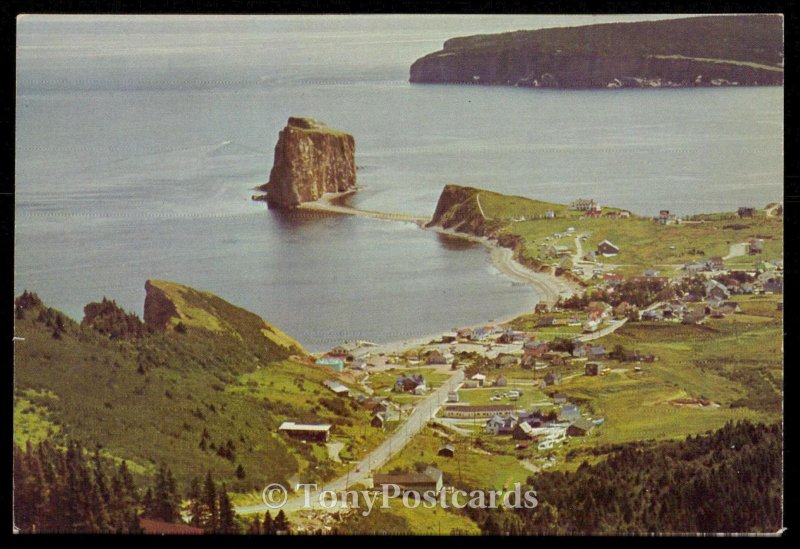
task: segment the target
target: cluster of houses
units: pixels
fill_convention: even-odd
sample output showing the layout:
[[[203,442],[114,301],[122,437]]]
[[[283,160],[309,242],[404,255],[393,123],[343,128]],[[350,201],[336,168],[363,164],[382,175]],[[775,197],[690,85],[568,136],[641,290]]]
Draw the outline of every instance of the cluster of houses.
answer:
[[[484,432],[494,436],[510,435],[513,440],[538,442],[541,450],[552,448],[554,443],[561,441],[568,437],[581,437],[590,434],[595,426],[603,423],[602,419],[592,421],[583,417],[576,405],[565,402],[563,395],[555,395],[556,401],[563,402],[559,410],[545,413],[540,410],[524,411],[513,413],[499,413],[488,419],[484,426]]]

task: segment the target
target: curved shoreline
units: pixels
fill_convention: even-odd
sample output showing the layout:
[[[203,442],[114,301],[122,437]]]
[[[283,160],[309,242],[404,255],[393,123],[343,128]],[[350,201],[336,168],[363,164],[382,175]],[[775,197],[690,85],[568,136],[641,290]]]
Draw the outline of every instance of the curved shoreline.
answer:
[[[575,294],[580,287],[575,283],[547,273],[534,271],[515,260],[513,250],[498,245],[496,241],[486,237],[480,237],[438,227],[429,227],[425,226],[429,219],[401,214],[391,214],[366,210],[335,204],[331,202],[353,193],[353,190],[342,193],[327,193],[315,202],[306,202],[297,207],[298,210],[314,211],[380,219],[395,221],[414,222],[421,229],[480,243],[489,249],[492,264],[506,277],[525,284],[532,288],[538,297],[538,301],[552,306],[560,296],[567,297]],[[506,320],[511,320],[519,315],[517,314]]]

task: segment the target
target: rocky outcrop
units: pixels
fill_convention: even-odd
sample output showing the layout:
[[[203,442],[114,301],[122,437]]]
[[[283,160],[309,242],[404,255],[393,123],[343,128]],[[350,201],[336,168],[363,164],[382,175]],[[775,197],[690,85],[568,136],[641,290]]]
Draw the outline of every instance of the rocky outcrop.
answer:
[[[259,188],[266,191],[266,200],[270,208],[292,208],[302,203],[316,200],[326,193],[354,190],[356,182],[355,143],[352,135],[327,127],[324,123],[308,118],[290,117],[286,126],[280,133],[275,149],[273,165],[268,183]]]
[[[158,330],[162,330],[169,326],[171,319],[179,317],[175,304],[167,295],[164,290],[153,284],[148,280],[145,284],[146,295],[144,305],[144,321],[147,326]]]
[[[482,212],[477,198],[481,190],[470,187],[449,184],[444,187],[437,203],[437,207],[431,220],[425,227],[439,227],[476,236],[487,236],[491,230],[491,225]]]
[[[650,22],[605,24],[454,38],[445,42],[443,49],[415,61],[410,70],[410,82],[415,83],[450,83],[562,88],[672,87],[752,85],[779,85],[783,83],[783,18],[778,15],[752,15],[748,16],[713,16]]]

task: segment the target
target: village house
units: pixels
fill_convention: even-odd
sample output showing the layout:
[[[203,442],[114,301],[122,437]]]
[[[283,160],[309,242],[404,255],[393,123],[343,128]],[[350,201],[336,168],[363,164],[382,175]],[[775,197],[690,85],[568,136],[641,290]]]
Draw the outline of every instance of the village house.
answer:
[[[700,324],[704,322],[706,317],[704,309],[697,309],[697,310],[686,313],[683,318],[682,323],[687,325]]]
[[[457,336],[460,340],[461,339],[471,340],[473,335],[473,330],[470,328],[462,328],[457,331]]]
[[[420,493],[430,491],[438,493],[443,489],[443,476],[440,470],[432,466],[428,466],[421,474],[416,472],[410,473],[375,474],[373,478],[373,488],[377,490],[382,490],[386,487],[397,486],[405,492],[415,492]]]
[[[439,350],[433,350],[428,353],[427,360],[427,364],[432,365],[448,364],[448,362],[446,358]]]
[[[550,386],[558,384],[561,382],[561,375],[554,371],[549,371],[544,377],[544,382],[546,386]]]
[[[518,422],[514,427],[512,434],[512,438],[516,440],[527,440],[534,439],[533,428],[529,423],[525,422]]]
[[[327,357],[340,358],[343,360],[352,361],[353,357],[350,351],[346,348],[342,346],[337,346],[331,350],[327,353]]]
[[[458,391],[449,391],[447,397],[447,402],[459,402],[459,395]]]
[[[490,418],[484,426],[484,431],[489,434],[494,435],[498,435],[511,434],[518,422],[518,416],[510,415],[505,417],[497,415]]]
[[[759,254],[763,252],[764,241],[760,239],[754,239],[750,241],[748,250],[751,255]]]
[[[739,207],[737,211],[737,215],[741,218],[750,218],[754,217],[755,213],[755,208],[751,207]]]
[[[662,307],[661,312],[664,319],[678,319],[682,317],[685,311],[685,305],[679,302],[672,302]]]
[[[564,245],[551,245],[547,247],[546,252],[547,256],[553,258],[568,256],[572,253],[569,247]]]
[[[606,349],[601,345],[591,345],[588,349],[587,357],[591,359],[600,359],[606,357],[607,353]]]
[[[536,325],[538,327],[550,327],[555,326],[557,322],[555,317],[545,317],[538,319]]]
[[[710,258],[705,262],[705,269],[709,271],[720,271],[724,269],[724,260],[719,256],[714,256]]]
[[[514,342],[515,334],[513,330],[509,329],[503,332],[497,339],[497,343],[502,344],[509,344]]]
[[[344,369],[344,362],[341,358],[327,357],[323,357],[316,360],[315,363],[317,365],[323,366],[337,372],[342,372]]]
[[[657,321],[663,319],[663,315],[662,311],[658,310],[647,310],[642,312],[641,316],[641,320],[646,321]]]
[[[545,218],[548,219],[554,219],[556,216],[554,210],[550,209],[551,210],[546,210],[545,214]]]
[[[550,312],[550,308],[547,303],[537,303],[534,310],[535,313],[546,313]]]
[[[683,269],[684,270],[690,273],[697,273],[701,271],[706,267],[705,263],[697,261],[691,261],[684,264]]]
[[[419,385],[425,386],[425,381],[422,375],[418,374],[414,374],[412,375],[401,375],[396,380],[393,389],[394,392],[414,392]]]
[[[386,420],[385,416],[382,412],[378,412],[373,415],[371,420],[370,425],[375,428],[384,428]]]
[[[668,210],[660,210],[659,215],[656,219],[660,224],[664,225],[675,224],[680,223],[681,219],[677,215],[672,213]]]
[[[600,366],[598,363],[590,362],[585,365],[585,376],[597,376],[600,370]]]
[[[503,354],[496,357],[493,362],[496,368],[506,368],[516,366],[519,362],[519,358],[515,356],[506,354]]]
[[[642,360],[640,354],[638,350],[632,350],[624,349],[621,354],[619,358],[622,362],[639,362]]]
[[[763,283],[763,288],[765,293],[781,294],[783,293],[783,277],[771,277],[766,279]]]
[[[458,333],[456,332],[448,332],[450,333],[443,334],[442,337],[442,343],[454,343],[458,338]]]
[[[572,202],[570,206],[572,210],[585,211],[591,211],[600,209],[599,204],[593,199],[583,199],[579,198]]]
[[[585,342],[578,340],[574,345],[573,349],[571,353],[573,357],[580,358],[587,356],[589,346]]]
[[[577,418],[567,429],[567,435],[574,437],[580,436],[584,436],[590,433],[594,427],[594,423],[584,418]]]
[[[469,378],[473,381],[477,382],[477,383],[479,387],[483,387],[485,383],[486,379],[486,375],[485,375],[481,373],[477,373]]]
[[[583,333],[592,333],[596,331],[599,327],[601,321],[595,317],[594,319],[590,318],[590,319],[583,323]]]
[[[617,255],[620,251],[619,247],[615,245],[608,240],[603,240],[598,244],[597,251],[598,254],[602,254],[604,256],[612,256]]]
[[[714,280],[707,280],[704,285],[704,290],[707,297],[708,298],[720,299],[721,300],[730,298],[730,293],[726,287],[718,281]]]
[[[455,405],[445,406],[443,413],[443,417],[454,418],[466,418],[470,419],[487,418],[497,415],[504,416],[512,414],[514,409],[512,405],[497,404],[493,405]]]
[[[289,421],[285,421],[279,426],[278,431],[284,433],[293,438],[309,441],[328,442],[332,426],[328,424],[299,424]]]
[[[558,420],[563,422],[564,421],[570,422],[580,417],[580,411],[577,405],[569,403],[561,406],[558,415]]]
[[[561,404],[566,403],[567,398],[565,394],[559,393],[555,393],[552,395],[552,399],[555,404]]]
[[[494,385],[497,387],[506,387],[508,384],[507,378],[505,376],[501,375],[495,379]]]
[[[355,370],[361,371],[366,369],[367,363],[364,359],[356,359],[349,365],[350,369]]]
[[[332,380],[327,380],[322,383],[326,387],[338,396],[348,397],[350,392],[349,388],[338,381]]]
[[[599,207],[596,208],[596,209],[585,211],[582,216],[584,218],[598,218],[602,215],[601,211]]]
[[[527,341],[523,346],[524,354],[527,357],[540,357],[549,351],[549,344],[546,342],[538,340]]]

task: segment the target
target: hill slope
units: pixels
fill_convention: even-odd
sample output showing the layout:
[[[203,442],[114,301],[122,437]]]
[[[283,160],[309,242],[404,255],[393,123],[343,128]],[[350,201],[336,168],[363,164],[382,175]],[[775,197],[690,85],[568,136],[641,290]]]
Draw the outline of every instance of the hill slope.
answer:
[[[445,42],[442,50],[427,55],[412,63],[409,80],[413,83],[461,83],[534,87],[577,88],[634,87],[673,87],[722,85],[778,85],[783,83],[783,18],[778,15],[750,15],[746,16],[711,16],[648,22],[604,24],[453,38]]]
[[[312,470],[315,479],[335,475],[335,465],[327,459],[326,452],[276,434],[276,427],[284,420],[332,423],[337,434],[365,445],[356,435],[370,419],[367,411],[353,410],[345,414],[331,412],[333,398],[321,383],[335,375],[330,370],[289,360],[291,355],[305,355],[298,343],[257,316],[213,295],[171,282],[149,280],[145,324],[108,301],[86,307],[92,314],[80,324],[42,303],[34,294],[26,293],[16,300],[15,335],[25,339],[15,343],[15,441],[20,444],[46,439],[58,444],[75,439],[91,450],[99,446],[108,457],[127,460],[133,472],[147,477],[163,462],[173,470],[181,487],[210,470],[233,491],[250,491]],[[124,322],[127,330],[108,330],[109,318]]]

